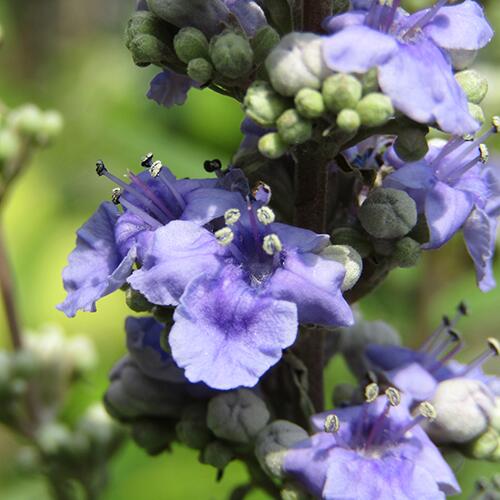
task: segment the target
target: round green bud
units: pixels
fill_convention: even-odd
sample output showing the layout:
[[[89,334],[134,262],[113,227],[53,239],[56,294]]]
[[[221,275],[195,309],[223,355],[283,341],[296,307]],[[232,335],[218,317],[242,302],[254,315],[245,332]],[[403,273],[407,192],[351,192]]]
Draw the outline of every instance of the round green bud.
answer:
[[[207,415],[205,406],[202,404],[195,404],[186,408],[183,412],[180,420],[176,426],[176,432],[179,440],[187,446],[191,448],[201,450],[211,441],[212,437],[210,431],[207,427],[206,421]]]
[[[129,48],[130,43],[137,35],[147,34],[151,35],[161,40],[168,40],[172,38],[171,29],[169,29],[169,25],[151,12],[147,11],[138,11],[133,14],[128,23],[126,32],[127,42],[127,48]]]
[[[351,289],[358,281],[361,275],[363,266],[362,259],[358,252],[352,247],[345,245],[330,245],[323,250],[320,254],[321,257],[339,262],[345,268],[346,272],[341,288],[344,291]]]
[[[244,98],[243,105],[246,115],[258,124],[264,127],[272,127],[281,114],[287,109],[288,105],[287,100],[275,92],[269,83],[262,81],[255,81],[248,89]]]
[[[362,86],[360,81],[352,75],[339,73],[331,76],[326,79],[323,84],[322,91],[323,97],[327,108],[332,112],[337,113],[346,108],[352,109],[355,108],[362,96]]]
[[[467,452],[472,458],[480,460],[484,460],[489,458],[496,450],[500,445],[500,436],[494,429],[490,428],[488,430],[472,441],[468,444],[467,448]]]
[[[378,72],[377,68],[373,68],[368,71],[360,76],[360,79],[362,84],[363,94],[365,95],[379,90],[378,77]]]
[[[482,75],[475,70],[469,69],[458,73],[454,76],[466,95],[469,102],[475,104],[480,104],[486,96],[488,91],[488,80]]]
[[[297,110],[303,117],[311,119],[318,118],[325,112],[325,104],[322,95],[319,91],[307,88],[303,88],[295,95],[295,105]]]
[[[485,115],[483,110],[481,106],[469,102],[468,105],[468,110],[471,116],[481,125],[483,125],[485,121]]]
[[[289,109],[282,114],[278,119],[276,124],[277,126],[278,132],[282,139],[288,144],[302,144],[311,138],[312,134],[312,123],[308,120],[304,119],[295,109]]]
[[[187,67],[187,73],[190,78],[197,82],[201,84],[205,84],[213,78],[214,74],[214,68],[210,62],[203,58],[197,58],[190,61]]]
[[[222,470],[234,459],[234,454],[230,448],[226,445],[220,441],[211,441],[203,450],[200,457],[200,461],[205,464],[210,465],[218,470]]]
[[[42,128],[44,119],[42,111],[36,106],[31,104],[27,104],[13,111],[9,118],[9,124],[21,133],[21,134],[32,137],[40,133]]]
[[[211,39],[209,51],[211,59],[218,73],[225,77],[232,79],[237,79],[246,76],[252,70],[253,64],[253,51],[248,40],[244,37],[233,32],[228,31]]]
[[[272,132],[265,135],[260,138],[258,144],[258,148],[260,153],[267,158],[272,159],[278,159],[286,153],[288,146],[283,140],[279,134],[275,132]]]
[[[70,430],[65,425],[58,423],[47,423],[37,432],[36,440],[38,445],[43,452],[45,454],[54,456],[61,452],[61,450],[66,449],[71,446],[72,436]]]
[[[19,136],[12,130],[8,129],[3,129],[5,130],[0,130],[0,161],[6,161],[10,160],[14,158],[19,154],[21,147]]]
[[[176,53],[180,60],[187,64],[194,59],[201,58],[208,59],[209,46],[207,38],[202,31],[192,27],[181,28],[174,38],[174,48]]]
[[[393,256],[397,263],[399,267],[406,268],[412,267],[416,265],[420,256],[421,252],[421,245],[416,241],[408,237],[405,237],[396,243]]]
[[[488,456],[488,460],[496,463],[500,462],[500,437],[497,443],[497,446],[493,452]],[[497,483],[498,485],[496,486],[499,491],[500,489],[500,476],[498,476]],[[500,494],[499,497],[500,499]]]
[[[391,188],[380,188],[373,191],[365,201],[359,210],[359,219],[364,229],[372,236],[376,238],[387,239],[403,238],[415,225],[417,221],[417,214],[416,205],[414,201],[406,192]]]
[[[40,131],[46,139],[51,140],[57,137],[62,131],[64,124],[63,118],[59,112],[50,110],[43,113],[42,118],[42,122]]]
[[[135,64],[139,66],[146,66],[150,64],[157,64],[161,63],[169,52],[169,48],[160,40],[154,36],[147,34],[137,35],[130,43],[129,46]]]
[[[401,159],[407,162],[411,162],[419,160],[425,156],[429,149],[426,137],[428,130],[417,127],[413,128],[410,127],[401,129],[394,144],[394,147],[397,154]]]
[[[271,51],[280,41],[280,35],[275,29],[268,25],[266,25],[258,30],[254,37],[251,41],[251,45],[254,53],[254,59],[257,65],[264,61]]]
[[[375,127],[380,126],[386,123],[394,113],[394,109],[391,101],[389,97],[380,93],[374,92],[367,95],[361,99],[356,107],[356,110],[360,116],[362,125],[369,127]]]
[[[147,312],[151,310],[153,306],[141,293],[137,291],[130,287],[125,291],[126,304],[132,311],[137,312]]]
[[[336,245],[347,245],[353,248],[364,258],[368,256],[371,252],[371,245],[369,241],[365,236],[355,229],[350,227],[342,227],[334,230],[331,235],[332,243]]]
[[[158,419],[140,419],[133,422],[132,429],[132,437],[135,443],[140,447],[146,450],[147,453],[151,455],[157,455],[166,450],[175,439],[176,436],[171,424],[168,420]]]
[[[337,115],[336,123],[339,129],[343,132],[351,134],[357,131],[361,125],[361,120],[359,114],[354,110],[348,109],[344,109]]]

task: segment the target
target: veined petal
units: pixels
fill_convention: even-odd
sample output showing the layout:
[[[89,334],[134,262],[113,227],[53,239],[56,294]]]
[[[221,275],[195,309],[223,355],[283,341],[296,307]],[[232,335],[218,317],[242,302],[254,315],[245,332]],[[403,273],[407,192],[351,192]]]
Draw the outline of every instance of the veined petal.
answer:
[[[384,180],[384,185],[391,187],[395,187],[399,186],[414,189],[428,189],[432,186],[434,179],[434,172],[428,165],[426,161],[421,161],[413,163],[406,164],[388,176]]]
[[[181,75],[169,70],[165,70],[154,77],[150,84],[150,88],[146,96],[160,105],[170,108],[176,105],[181,105],[185,103],[189,90],[193,87],[199,87],[196,83],[188,77]]]

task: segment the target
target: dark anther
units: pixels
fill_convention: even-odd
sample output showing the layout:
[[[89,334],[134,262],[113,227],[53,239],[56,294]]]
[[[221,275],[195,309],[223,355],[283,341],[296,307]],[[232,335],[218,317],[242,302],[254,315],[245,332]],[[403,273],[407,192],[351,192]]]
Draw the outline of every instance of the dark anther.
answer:
[[[453,341],[454,342],[458,342],[461,340],[461,336],[459,332],[455,330],[451,329],[448,329],[448,333]]]
[[[141,165],[145,168],[149,168],[152,166],[153,162],[153,157],[154,157],[153,153],[147,153],[149,154],[145,155],[141,163]]]
[[[122,193],[120,189],[119,188],[115,188],[114,190],[113,188],[112,195],[111,199],[113,203],[113,204],[118,205],[120,204],[120,198]]]
[[[451,321],[449,317],[446,315],[444,315],[442,319],[443,325],[447,327],[449,327],[451,325]]]
[[[468,308],[466,303],[462,301],[460,303],[457,308],[460,313],[465,316],[469,315],[468,314]]]
[[[96,171],[98,175],[99,176],[100,176],[104,175],[107,171],[107,169],[104,164],[102,160],[98,160],[96,163]]]
[[[212,173],[222,169],[222,164],[220,160],[219,159],[216,159],[212,160],[206,160],[204,163],[204,168],[208,173]]]

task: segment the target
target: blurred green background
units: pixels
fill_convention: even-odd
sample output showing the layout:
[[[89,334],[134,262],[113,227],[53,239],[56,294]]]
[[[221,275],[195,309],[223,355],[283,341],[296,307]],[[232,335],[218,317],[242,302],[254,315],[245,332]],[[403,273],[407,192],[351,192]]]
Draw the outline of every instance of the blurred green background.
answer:
[[[237,103],[209,92],[193,91],[184,107],[166,111],[144,97],[149,83],[156,70],[135,68],[123,43],[123,30],[134,0],[1,0],[0,21],[6,33],[6,42],[0,53],[0,96],[12,107],[27,101],[62,111],[66,124],[64,132],[53,147],[37,155],[30,169],[17,184],[4,215],[11,259],[17,275],[18,298],[25,328],[35,330],[46,324],[58,323],[71,335],[84,332],[94,340],[100,357],[99,367],[73,394],[65,411],[69,420],[74,419],[91,402],[99,399],[105,390],[108,370],[125,353],[123,323],[128,312],[120,293],[100,301],[98,314],[79,314],[76,319],[68,320],[54,308],[64,297],[60,273],[74,244],[75,231],[103,200],[109,197],[111,186],[94,174],[94,162],[101,157],[116,174],[125,173],[127,168],[138,170],[141,156],[151,150],[179,176],[202,176],[204,159],[218,157],[227,162],[240,141],[239,124],[243,115]],[[450,313],[462,298],[470,304],[472,314],[459,325],[470,345],[462,357],[469,360],[483,349],[484,339],[497,334],[500,320],[500,293],[498,289],[486,295],[476,289],[470,261],[459,236],[444,250],[426,254],[418,268],[397,272],[371,297],[363,301],[362,308],[369,318],[383,319],[398,327],[409,345],[417,345],[444,313]],[[224,499],[234,486],[245,480],[244,468],[237,464],[230,465],[221,483],[215,483],[215,470],[197,463],[196,453],[177,447],[171,455],[150,458],[129,442],[114,462],[110,486],[104,496],[105,500],[154,499]],[[23,476],[16,470],[16,455],[19,443],[0,428],[0,499],[5,500],[46,499],[48,495],[42,477]],[[476,66],[490,77],[490,95],[485,105],[487,117],[500,110],[500,40],[496,40],[479,58]],[[499,467],[477,462],[458,465],[457,474],[467,497],[475,478],[482,474],[491,475]],[[341,361],[334,361],[328,370],[328,390],[334,383],[350,379]],[[491,22],[500,29],[500,10],[493,0],[486,5]],[[0,347],[9,347],[4,316],[0,310]],[[499,365],[492,362],[490,370],[500,374]],[[255,493],[251,499],[265,499],[264,494]],[[412,0],[413,5],[425,3]]]

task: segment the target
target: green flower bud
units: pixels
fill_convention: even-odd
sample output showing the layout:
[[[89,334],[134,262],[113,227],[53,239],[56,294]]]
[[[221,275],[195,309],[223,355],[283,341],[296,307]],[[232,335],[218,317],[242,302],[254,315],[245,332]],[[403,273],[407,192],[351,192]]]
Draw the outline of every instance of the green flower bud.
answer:
[[[149,34],[137,35],[130,43],[129,46],[135,64],[139,66],[146,66],[150,64],[161,64],[161,62],[166,60],[166,56],[170,51],[167,45],[157,38]]]
[[[72,367],[75,374],[80,375],[90,371],[97,365],[97,354],[93,343],[89,338],[82,335],[80,335],[67,339],[64,347],[65,357],[68,363]]]
[[[279,134],[284,141],[289,144],[302,144],[311,138],[312,134],[312,124],[309,120],[303,119],[295,109],[289,109],[282,114],[278,119],[276,124]]]
[[[480,104],[486,96],[488,91],[488,80],[481,74],[474,70],[467,70],[459,72],[454,76],[465,93],[469,102],[475,104]]]
[[[151,310],[153,306],[141,293],[137,291],[130,287],[125,291],[126,304],[132,311],[137,312],[147,312]]]
[[[15,353],[11,359],[11,369],[14,376],[19,377],[26,380],[29,379],[36,373],[39,366],[35,357],[30,351],[26,350],[20,350]],[[0,378],[2,378],[1,374]]]
[[[368,239],[358,231],[350,227],[342,227],[334,230],[331,235],[332,243],[336,245],[348,245],[355,249],[360,255],[363,258],[367,257],[371,252],[371,245]]]
[[[50,110],[43,113],[42,118],[42,122],[40,132],[45,140],[51,140],[57,137],[62,131],[64,124],[63,118],[59,112]]]
[[[351,134],[357,131],[361,125],[361,120],[359,114],[354,110],[348,109],[344,109],[339,112],[336,121],[336,123],[339,129],[343,132]]]
[[[277,420],[263,428],[258,435],[255,446],[255,454],[262,468],[270,477],[280,479],[284,478],[283,465],[285,456],[288,449],[294,444],[308,438],[308,434],[304,429],[293,423],[283,420]]]
[[[218,470],[223,470],[234,458],[234,453],[228,446],[223,443],[219,441],[213,441],[206,446],[203,450],[201,454],[200,459],[201,463],[207,464],[212,466]]]
[[[171,421],[160,419],[140,419],[135,421],[132,426],[132,438],[138,446],[146,450],[147,453],[154,456],[159,454],[169,448],[171,444],[176,438],[176,434],[173,428]]]
[[[87,409],[85,413],[78,423],[77,432],[83,436],[92,446],[98,449],[104,450],[111,446],[115,439],[122,434],[122,430],[116,422],[109,415],[101,403],[96,403]]]
[[[151,35],[160,40],[166,41],[171,39],[172,35],[170,32],[169,25],[167,24],[151,12],[147,11],[138,11],[133,14],[128,23],[126,32],[127,42],[126,44],[128,49],[133,39],[137,36],[146,34]]]
[[[359,77],[362,84],[363,92],[364,95],[374,92],[376,92],[379,90],[378,77],[378,72],[377,68],[373,68],[361,75]]]
[[[327,108],[332,112],[337,113],[346,108],[353,109],[355,108],[362,96],[362,86],[360,81],[352,75],[339,73],[331,76],[326,79],[323,84],[322,91],[323,97]]]
[[[394,109],[391,101],[389,97],[380,93],[374,92],[367,95],[360,100],[356,108],[356,110],[360,116],[362,125],[369,127],[376,127],[385,124],[391,117],[394,113]]]
[[[429,149],[428,144],[426,139],[427,129],[415,127],[416,128],[409,127],[407,128],[403,128],[399,133],[394,145],[395,150],[398,156],[403,160],[407,162],[413,162],[419,160],[425,156]]]
[[[500,436],[494,429],[490,428],[485,432],[468,444],[466,451],[468,455],[475,459],[482,460],[488,459],[496,450],[500,445]]]
[[[254,57],[256,64],[260,64],[264,61],[271,51],[280,41],[280,35],[275,29],[268,25],[266,25],[259,29],[251,41],[251,45],[254,53]]]
[[[468,110],[470,114],[479,124],[483,125],[485,121],[485,117],[483,109],[478,105],[472,103],[468,103]]]
[[[413,199],[406,193],[400,190],[389,188],[380,188],[373,191],[365,201],[359,210],[359,219],[364,229],[372,236],[376,238],[386,239],[401,238],[407,234],[415,225],[417,221],[417,216],[416,205]]]
[[[70,430],[64,425],[56,422],[45,424],[38,432],[36,438],[37,443],[40,448],[45,454],[53,456],[58,454],[63,450],[68,448],[71,446],[72,436]]]
[[[201,450],[211,441],[212,436],[206,424],[207,416],[207,412],[205,406],[202,404],[195,404],[187,407],[183,412],[180,420],[176,426],[176,431],[178,439],[187,446],[191,448]]]
[[[339,262],[345,268],[346,272],[341,289],[344,291],[351,289],[358,281],[361,275],[363,266],[362,259],[358,252],[352,247],[345,245],[330,245],[323,250],[320,254],[321,257]]]
[[[260,138],[258,144],[258,148],[260,153],[267,158],[272,159],[278,159],[286,153],[288,146],[283,140],[279,134],[274,132],[267,134]]]
[[[382,256],[387,257],[391,256],[395,250],[395,240],[373,239],[372,242],[373,248],[375,253]]]
[[[0,161],[8,161],[13,159],[19,154],[21,147],[19,136],[13,131],[9,129],[0,130]]]
[[[421,248],[420,244],[416,241],[408,237],[406,237],[396,242],[395,250],[393,256],[397,263],[399,267],[406,268],[415,266],[417,263],[421,253]]]
[[[297,110],[303,117],[311,119],[318,118],[325,112],[325,104],[321,93],[316,90],[305,88],[299,91],[295,97],[295,105]]]
[[[264,127],[272,127],[281,114],[287,109],[288,105],[287,100],[282,97],[275,92],[269,83],[262,81],[255,81],[248,89],[244,98],[243,105],[246,115],[258,124]]]
[[[248,389],[238,389],[238,390],[222,393],[211,399],[208,406],[207,421],[207,425],[217,437],[238,443],[246,444],[252,441],[269,420],[270,414],[265,404],[258,396]]]
[[[193,59],[202,58],[207,59],[209,51],[208,49],[209,45],[206,37],[203,32],[195,28],[189,27],[181,29],[174,38],[174,48],[176,53],[180,60],[187,64]]]
[[[246,38],[231,31],[227,31],[222,34],[211,39],[210,44],[210,57],[218,73],[225,77],[232,79],[237,79],[246,76],[252,70],[253,64],[253,52],[249,42]]]
[[[9,117],[9,124],[21,134],[31,137],[35,136],[40,133],[44,121],[43,114],[37,106],[31,104],[27,104],[13,111]]]
[[[208,82],[213,78],[214,74],[214,69],[211,63],[205,59],[201,58],[197,58],[190,61],[187,67],[187,72],[188,76],[200,84],[204,84]]]

